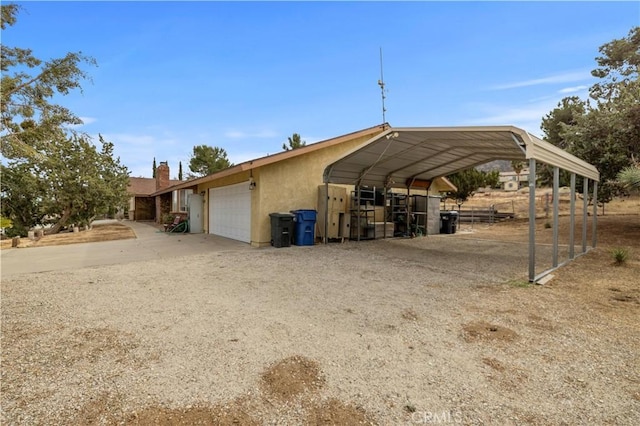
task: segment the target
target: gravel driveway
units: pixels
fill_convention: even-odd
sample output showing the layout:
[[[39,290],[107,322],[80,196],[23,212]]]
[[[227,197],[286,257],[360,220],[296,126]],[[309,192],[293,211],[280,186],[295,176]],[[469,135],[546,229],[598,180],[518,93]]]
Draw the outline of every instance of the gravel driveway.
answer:
[[[2,282],[2,424],[143,424],[163,418],[167,423],[258,424],[423,424],[441,422],[472,424],[640,424],[640,383],[637,323],[598,321],[597,316],[551,287],[513,285],[526,278],[526,244],[471,240],[458,235],[404,240],[390,240],[305,247],[234,250],[65,271],[18,275]]]

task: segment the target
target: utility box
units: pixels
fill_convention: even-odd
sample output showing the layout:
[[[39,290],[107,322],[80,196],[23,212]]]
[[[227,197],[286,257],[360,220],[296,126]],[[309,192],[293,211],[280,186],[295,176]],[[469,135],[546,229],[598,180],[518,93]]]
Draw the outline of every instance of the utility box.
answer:
[[[294,225],[293,244],[300,246],[314,245],[315,241],[315,229],[317,214],[317,210],[295,210],[290,212],[294,215]]]
[[[317,214],[316,221],[318,225],[318,233],[320,237],[324,237],[325,227],[325,213],[328,220],[327,227],[327,239],[336,239],[350,236],[349,233],[344,233],[345,214],[347,209],[347,192],[346,188],[334,185],[320,185],[318,188]]]
[[[270,213],[271,223],[271,245],[278,248],[285,247],[290,247],[294,228],[294,215],[289,213]]]

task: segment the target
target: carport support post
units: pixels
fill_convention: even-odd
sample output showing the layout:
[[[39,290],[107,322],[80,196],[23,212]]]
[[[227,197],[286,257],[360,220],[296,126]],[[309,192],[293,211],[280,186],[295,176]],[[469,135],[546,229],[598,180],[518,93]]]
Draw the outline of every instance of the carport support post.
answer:
[[[574,239],[575,217],[575,193],[576,177],[575,173],[571,173],[570,188],[571,192],[570,207],[570,218],[569,241],[569,259],[574,259]]]
[[[323,240],[324,244],[327,244],[328,240],[327,236],[328,234],[328,225],[329,209],[328,211],[329,203],[329,186],[328,182],[325,182],[325,198],[324,203],[325,201],[324,212],[324,221]]]
[[[357,186],[356,184],[356,190],[357,212],[357,241],[360,242],[361,238],[361,212],[360,199],[361,195],[359,182]]]
[[[559,168],[554,166],[553,173],[553,239],[552,264],[554,268],[558,266],[558,256],[559,216]]]
[[[595,248],[597,243],[597,190],[598,182],[594,180],[593,187],[593,209],[592,232],[592,248]]]
[[[588,208],[588,193],[589,179],[586,177],[584,177],[583,184],[583,210],[582,233],[582,253],[586,253],[587,249],[587,230]]]
[[[529,186],[529,281],[534,283],[535,277],[535,214],[536,210],[535,206],[536,200],[535,190],[536,186],[536,164],[535,159],[531,158],[529,161],[529,180],[528,178]]]
[[[387,196],[388,188],[386,185],[384,186],[383,203],[384,207],[383,208],[383,237],[385,240],[387,237],[386,233],[387,217],[386,209],[387,207]],[[374,212],[374,222],[375,220],[375,210]]]

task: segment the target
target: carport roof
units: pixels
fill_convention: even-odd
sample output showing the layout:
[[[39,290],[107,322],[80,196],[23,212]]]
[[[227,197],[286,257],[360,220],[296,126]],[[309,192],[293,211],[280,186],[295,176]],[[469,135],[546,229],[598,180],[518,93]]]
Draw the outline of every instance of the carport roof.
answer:
[[[330,183],[351,184],[364,186],[391,187],[405,187],[413,180],[431,180],[495,160],[526,160],[531,159],[563,169],[599,182],[599,173],[596,168],[559,148],[534,136],[519,128],[511,126],[479,126],[477,127],[433,127],[411,128],[390,128],[369,140],[340,159],[326,167],[324,174],[324,181]]]

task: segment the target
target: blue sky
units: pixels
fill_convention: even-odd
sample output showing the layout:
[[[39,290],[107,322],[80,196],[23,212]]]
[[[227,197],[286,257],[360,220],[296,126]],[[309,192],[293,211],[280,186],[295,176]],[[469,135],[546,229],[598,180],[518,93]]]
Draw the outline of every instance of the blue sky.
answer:
[[[172,178],[177,176],[180,160],[186,175],[193,146],[203,144],[225,148],[231,161],[237,163],[281,151],[282,143],[296,131],[308,144],[382,123],[379,52],[382,47],[386,90],[386,120],[394,126],[516,125],[540,136],[540,120],[566,95],[586,98],[599,46],[616,38],[626,37],[631,28],[640,24],[640,2],[16,2],[24,6],[15,25],[2,32],[2,44],[32,49],[40,59],[59,57],[72,50],[94,57],[99,66],[86,68],[93,80],[83,85],[84,90],[56,99],[86,121],[80,129],[94,136],[100,133],[115,144],[115,151],[134,176],[151,177],[153,159],[169,162]]]

